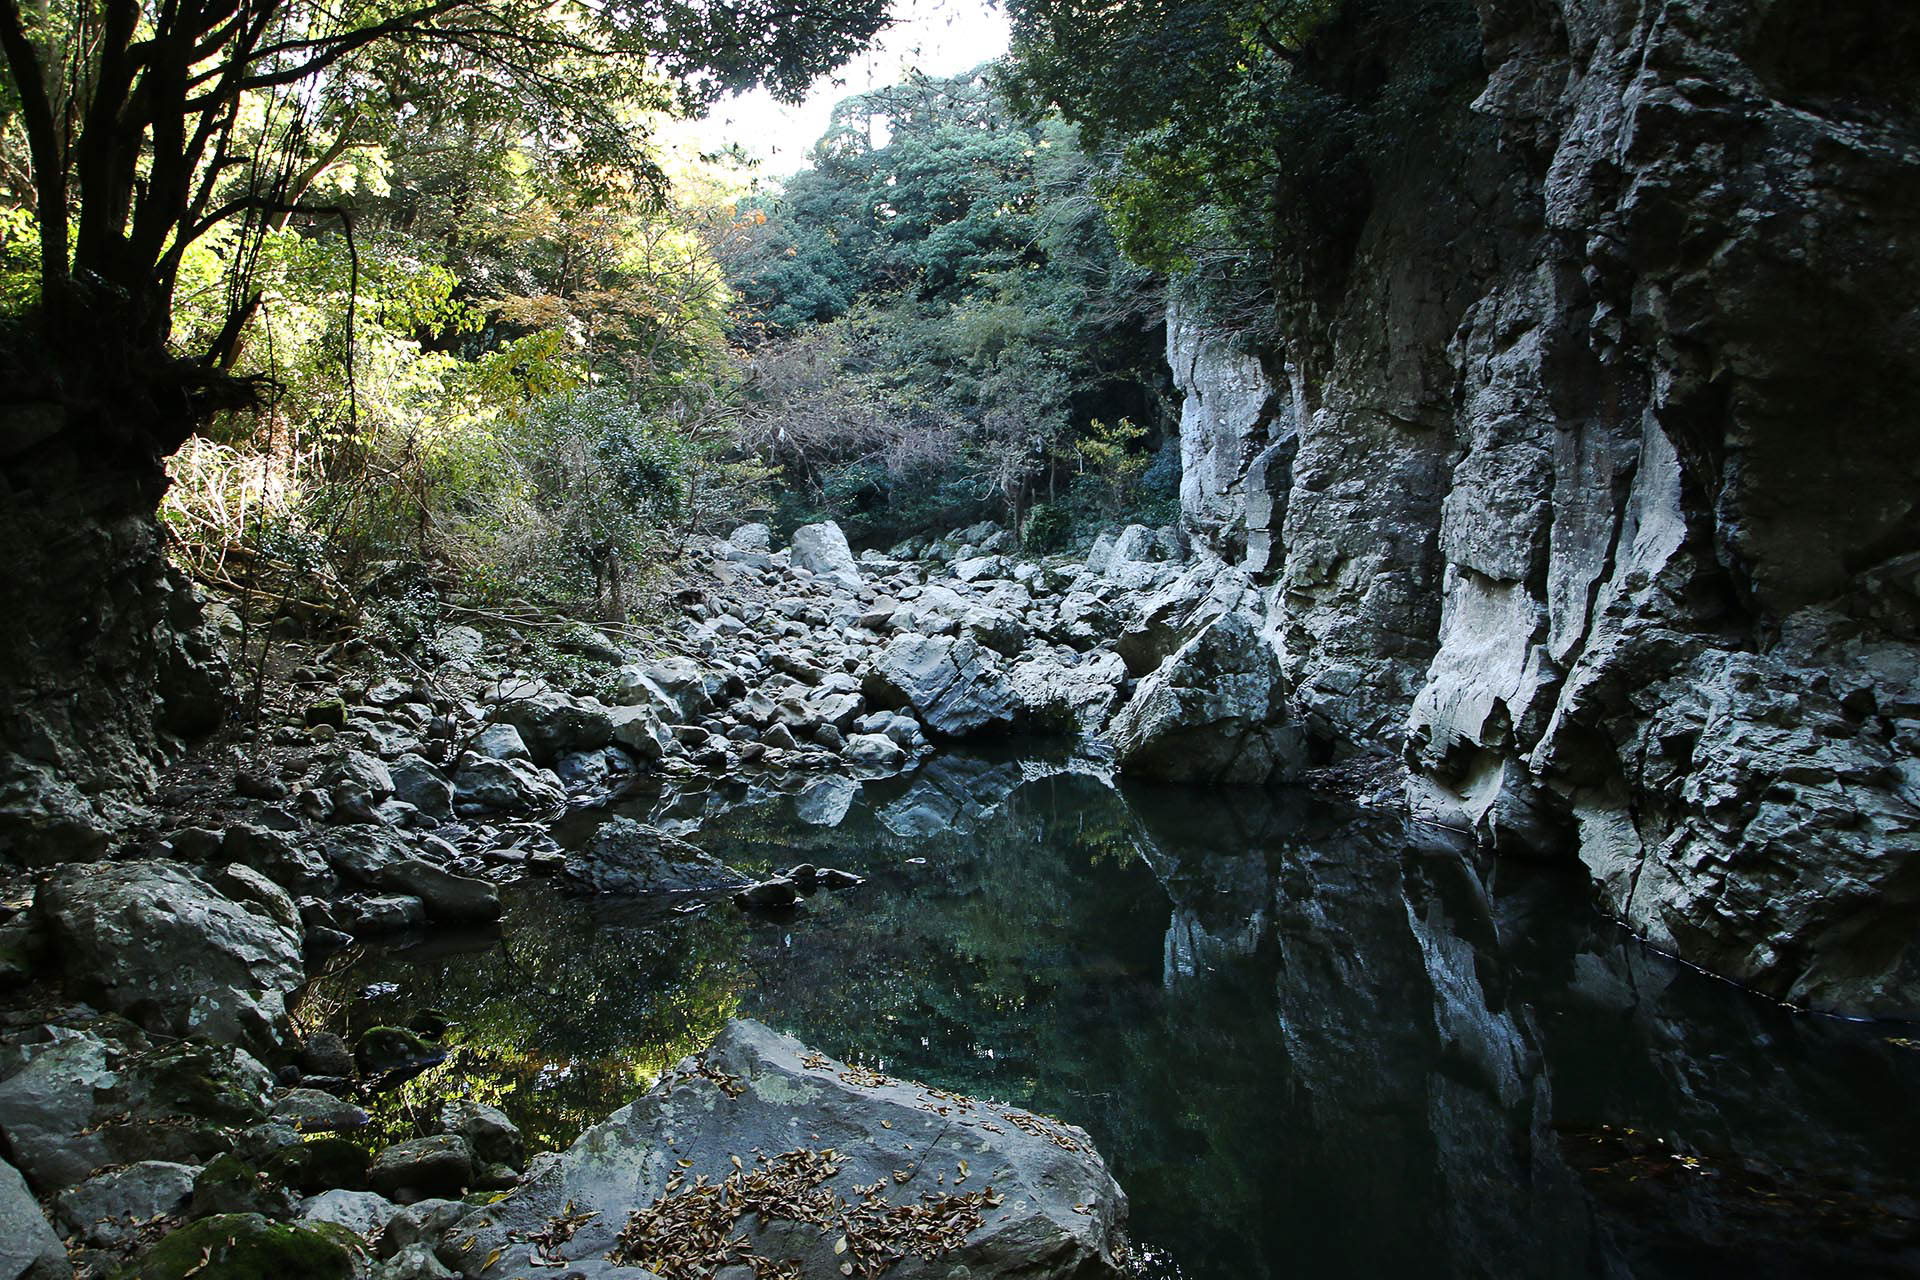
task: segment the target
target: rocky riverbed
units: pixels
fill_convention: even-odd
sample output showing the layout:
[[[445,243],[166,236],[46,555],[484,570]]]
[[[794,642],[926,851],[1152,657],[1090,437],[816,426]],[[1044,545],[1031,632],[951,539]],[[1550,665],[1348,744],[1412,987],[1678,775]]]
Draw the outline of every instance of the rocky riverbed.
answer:
[[[1137,528],[1104,540],[1092,566],[1015,560],[1003,530],[981,525],[939,543],[856,559],[832,524],[805,528],[776,553],[761,526],[743,527],[693,560],[681,618],[645,649],[579,627],[566,632],[567,674],[526,662],[514,634],[451,624],[411,651],[352,643],[301,656],[271,691],[271,722],[247,750],[216,743],[178,768],[150,810],[86,860],[61,847],[9,882],[0,950],[8,997],[0,1070],[0,1127],[13,1161],[0,1175],[19,1250],[0,1275],[106,1274],[131,1260],[145,1277],[371,1274],[386,1280],[503,1273],[506,1243],[472,1253],[477,1205],[523,1184],[524,1146],[511,1121],[483,1101],[450,1095],[402,1141],[368,1142],[366,1101],[443,1057],[444,1014],[362,1030],[351,1044],[288,1011],[312,972],[342,948],[406,931],[492,927],[501,915],[499,885],[526,875],[556,876],[572,890],[761,911],[859,887],[859,875],[809,862],[750,877],[656,825],[616,819],[569,852],[549,832],[566,811],[603,804],[640,776],[794,780],[887,777],[959,737],[1098,733],[1127,701],[1120,605],[1145,582],[1175,583],[1183,570],[1173,536]],[[847,1132],[806,1151],[812,1182],[785,1187],[809,1230],[848,1233],[861,1274],[961,1250],[971,1267],[1062,1275],[1110,1265],[1123,1203],[1085,1138],[1027,1116],[1044,1140],[968,1148],[957,1157],[980,1165],[980,1190],[931,1195]],[[667,1193],[651,1183],[596,1191],[597,1238]],[[905,1104],[857,1087],[881,1082],[841,1063],[835,1116]],[[519,1245],[561,1257],[569,1211],[517,1228]],[[1033,1158],[1065,1147],[1091,1181],[1083,1195]],[[786,1158],[763,1148],[742,1174],[761,1195],[759,1164]],[[837,1258],[820,1253],[799,1274],[841,1274]],[[647,1275],[604,1259],[581,1274]],[[700,1061],[679,1074],[709,1081],[724,1074]],[[656,1258],[666,1276],[711,1274]]]

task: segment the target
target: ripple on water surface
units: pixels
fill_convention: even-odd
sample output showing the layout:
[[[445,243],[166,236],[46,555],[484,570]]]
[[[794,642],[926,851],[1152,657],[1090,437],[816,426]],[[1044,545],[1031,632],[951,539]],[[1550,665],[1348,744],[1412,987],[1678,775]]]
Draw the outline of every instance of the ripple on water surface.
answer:
[[[910,777],[872,784],[817,777],[797,794],[735,786],[634,800],[625,811],[684,831],[732,863],[762,871],[806,860],[870,876],[857,891],[818,895],[788,919],[749,918],[723,902],[697,912],[570,895],[550,883],[518,887],[500,933],[371,952],[317,981],[314,996],[354,1029],[435,1008],[453,1015],[449,1060],[391,1097],[382,1120],[397,1130],[453,1086],[506,1108],[537,1149],[563,1146],[740,1013],[760,1018],[831,1054],[941,1086],[1061,1115],[1091,1130],[1129,1195],[1145,1273],[1208,1280],[1311,1276],[1616,1276],[1910,1274],[1920,1265],[1918,1031],[1795,1015],[1651,954],[1586,910],[1579,871],[1483,861],[1405,823],[1296,792],[1121,788],[1070,762],[947,754]]]

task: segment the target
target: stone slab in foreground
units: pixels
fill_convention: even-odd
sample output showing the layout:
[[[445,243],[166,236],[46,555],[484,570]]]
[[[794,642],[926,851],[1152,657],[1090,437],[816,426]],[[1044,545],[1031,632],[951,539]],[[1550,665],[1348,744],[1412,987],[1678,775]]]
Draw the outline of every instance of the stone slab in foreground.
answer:
[[[884,1273],[895,1280],[963,1274],[974,1280],[1017,1275],[1027,1280],[1114,1275],[1112,1255],[1126,1200],[1084,1131],[1050,1119],[883,1076],[824,1057],[755,1021],[730,1022],[710,1051],[682,1061],[651,1091],[587,1132],[566,1152],[537,1163],[523,1187],[497,1205],[460,1223],[441,1245],[442,1260],[484,1280],[548,1274],[558,1261],[590,1280],[774,1273],[814,1280]]]

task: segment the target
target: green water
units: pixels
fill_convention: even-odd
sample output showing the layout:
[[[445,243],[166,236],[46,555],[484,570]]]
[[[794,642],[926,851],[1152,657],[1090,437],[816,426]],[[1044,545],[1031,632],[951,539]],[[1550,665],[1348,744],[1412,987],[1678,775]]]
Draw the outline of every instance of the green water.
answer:
[[[1125,788],[1053,762],[948,755],[911,777],[863,786],[821,779],[802,795],[737,788],[635,799],[623,811],[683,828],[728,860],[760,870],[810,860],[870,876],[859,890],[817,897],[789,919],[748,918],[723,902],[696,913],[573,896],[548,883],[515,888],[501,933],[365,954],[317,984],[351,1027],[398,1020],[428,1005],[454,1016],[450,1061],[388,1100],[382,1120],[403,1130],[450,1084],[493,1098],[526,1128],[536,1147],[562,1146],[740,1013],[765,1020],[840,1058],[1067,1117],[1091,1131],[1128,1194],[1146,1275],[1226,1280],[1289,1276],[1911,1275],[1920,1264],[1920,1136],[1918,1031],[1794,1015],[1650,954],[1587,910],[1578,871],[1479,861],[1430,833],[1295,792]],[[594,819],[580,818],[560,833],[577,840]]]

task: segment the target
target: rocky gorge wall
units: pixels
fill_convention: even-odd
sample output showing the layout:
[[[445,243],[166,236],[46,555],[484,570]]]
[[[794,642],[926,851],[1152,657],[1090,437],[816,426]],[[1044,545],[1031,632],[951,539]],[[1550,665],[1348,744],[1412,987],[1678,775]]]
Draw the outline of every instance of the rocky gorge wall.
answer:
[[[1854,1014],[1920,1015],[1920,388],[1911,363],[1920,346],[1920,106],[1904,68],[1920,53],[1920,16],[1896,2],[1825,6],[1786,0],[1480,0],[1488,81],[1472,108],[1486,136],[1376,173],[1373,203],[1325,339],[1250,353],[1176,305],[1169,324],[1169,360],[1182,393],[1183,521],[1194,540],[1245,571],[1285,678],[1292,713],[1325,752],[1384,752],[1403,760],[1410,808],[1508,852],[1578,852],[1608,909],[1660,948],[1792,1002]]]

